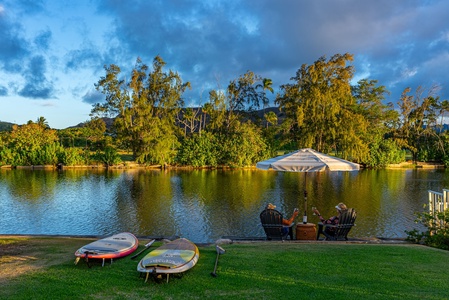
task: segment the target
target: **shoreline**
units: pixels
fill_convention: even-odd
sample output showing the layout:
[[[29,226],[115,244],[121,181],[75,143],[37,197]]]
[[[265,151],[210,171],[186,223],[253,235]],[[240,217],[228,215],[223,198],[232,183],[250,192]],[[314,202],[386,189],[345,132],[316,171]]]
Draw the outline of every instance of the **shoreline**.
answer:
[[[42,165],[20,166],[14,166],[8,165],[0,166],[0,169],[15,169],[38,170],[59,170],[82,169],[147,169],[163,169],[167,170],[171,169],[176,170],[190,170],[211,169],[211,170],[218,169],[256,169],[256,166],[240,167],[236,168],[228,166],[219,166],[215,167],[207,166],[202,167],[182,166],[174,166],[150,165],[140,164],[133,162],[124,162],[120,164],[110,166],[103,164],[81,165],[70,166],[60,165]],[[443,164],[438,162],[419,162],[415,163],[411,162],[404,162],[397,164],[390,164],[383,168],[386,169],[444,169],[447,167]]]
[[[268,240],[264,237],[248,237],[224,236],[213,242],[209,242],[195,243],[195,244],[203,246],[211,245],[215,244],[219,245],[226,244],[235,244],[258,243],[303,243],[307,244],[314,243],[345,244],[403,244],[418,245],[408,241],[404,238],[384,238],[382,237],[350,238],[346,241],[306,240],[286,240],[282,241],[278,240]],[[109,236],[107,235],[57,235],[35,234],[0,234],[0,239],[15,238],[34,238],[38,239],[40,238],[63,239],[99,239]],[[137,239],[148,240],[154,239],[157,240],[173,240],[179,238],[179,236],[146,236],[136,235]]]

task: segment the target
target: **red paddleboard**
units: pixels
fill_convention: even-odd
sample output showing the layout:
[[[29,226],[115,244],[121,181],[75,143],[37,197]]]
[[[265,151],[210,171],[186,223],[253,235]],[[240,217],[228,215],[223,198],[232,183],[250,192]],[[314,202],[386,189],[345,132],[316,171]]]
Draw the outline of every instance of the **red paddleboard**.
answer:
[[[126,256],[130,254],[136,250],[138,246],[138,240],[132,233],[124,232],[114,235],[95,241],[84,246],[79,249],[75,252],[76,259],[75,264],[79,261],[80,258],[89,259],[103,259],[103,264],[105,259],[109,259],[120,258]]]

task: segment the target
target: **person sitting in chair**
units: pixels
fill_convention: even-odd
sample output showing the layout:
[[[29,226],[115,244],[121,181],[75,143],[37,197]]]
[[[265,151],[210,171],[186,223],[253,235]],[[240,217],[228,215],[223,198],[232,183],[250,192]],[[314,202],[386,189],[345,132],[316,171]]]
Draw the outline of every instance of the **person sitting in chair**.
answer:
[[[319,217],[321,222],[325,225],[325,224],[336,225],[339,223],[339,218],[342,212],[346,211],[347,210],[347,206],[343,203],[340,203],[336,206],[335,207],[337,211],[337,215],[331,217],[328,219],[323,218],[320,213],[316,208],[313,212]],[[335,229],[327,226],[325,230],[327,234],[332,235],[334,234],[333,230]]]
[[[282,229],[286,235],[287,231],[288,232],[290,227],[294,221],[294,219],[298,216],[299,212],[297,208],[295,208],[291,217],[288,219],[283,218],[282,221],[283,226],[285,226]],[[266,209],[276,209],[276,206],[270,203],[266,206]]]

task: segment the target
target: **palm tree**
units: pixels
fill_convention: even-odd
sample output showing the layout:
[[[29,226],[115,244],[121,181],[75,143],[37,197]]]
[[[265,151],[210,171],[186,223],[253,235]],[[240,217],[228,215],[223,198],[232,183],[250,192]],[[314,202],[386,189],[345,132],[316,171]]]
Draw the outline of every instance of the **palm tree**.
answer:
[[[272,87],[272,80],[268,78],[264,78],[263,81],[263,90],[269,90],[272,94],[274,91]]]
[[[46,129],[46,128],[50,128],[49,127],[47,120],[46,121],[45,117],[42,116],[38,118],[36,122],[38,125]]]
[[[268,125],[271,124],[276,125],[278,121],[278,117],[277,116],[273,111],[269,111],[268,113],[264,114],[264,117],[266,121],[266,128],[268,128]]]

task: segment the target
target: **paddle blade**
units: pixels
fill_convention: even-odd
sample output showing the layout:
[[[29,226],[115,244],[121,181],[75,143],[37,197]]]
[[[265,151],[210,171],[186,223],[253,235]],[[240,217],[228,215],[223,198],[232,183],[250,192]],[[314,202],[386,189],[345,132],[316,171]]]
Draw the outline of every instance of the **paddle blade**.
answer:
[[[225,252],[225,250],[221,247],[217,245],[216,246],[216,250],[218,254],[224,254]]]

